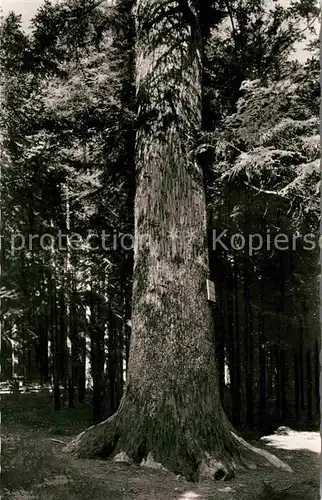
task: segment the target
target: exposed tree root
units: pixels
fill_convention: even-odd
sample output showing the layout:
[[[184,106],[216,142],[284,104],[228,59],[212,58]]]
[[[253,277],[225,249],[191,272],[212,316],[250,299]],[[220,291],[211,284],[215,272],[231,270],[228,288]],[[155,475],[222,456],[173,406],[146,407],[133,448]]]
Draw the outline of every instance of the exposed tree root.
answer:
[[[260,457],[263,457],[263,465],[270,465],[288,472],[292,472],[292,470],[287,464],[276,457],[276,456],[269,452],[260,448],[255,447],[246,442],[245,440],[231,431],[233,438],[243,447],[251,453]],[[258,458],[257,461],[258,463]]]
[[[80,434],[63,449],[64,452],[69,453],[76,453],[79,458],[93,458],[97,457],[104,458],[109,458],[116,449],[119,437],[118,426],[115,419],[109,419],[98,424],[90,427]]]
[[[215,456],[205,452],[205,457],[201,464],[199,471],[199,478],[202,479],[228,480],[234,476],[236,470],[250,469],[251,470],[259,467],[272,466],[288,472],[292,472],[292,469],[284,462],[279,459],[274,455],[265,450],[255,447],[251,445],[231,431],[232,436],[236,446],[222,456],[218,460]]]

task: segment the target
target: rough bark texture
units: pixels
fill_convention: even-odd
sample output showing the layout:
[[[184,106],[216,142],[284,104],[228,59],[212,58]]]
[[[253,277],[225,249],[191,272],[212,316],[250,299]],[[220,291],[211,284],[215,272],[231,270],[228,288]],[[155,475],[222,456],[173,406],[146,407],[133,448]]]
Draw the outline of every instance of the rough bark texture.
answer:
[[[194,141],[201,126],[201,55],[197,16],[192,2],[171,2],[164,0],[138,0],[136,4],[137,54],[137,92],[139,105],[136,159],[137,163],[137,187],[135,205],[134,281],[132,307],[132,332],[127,387],[119,409],[109,420],[85,432],[69,446],[83,456],[116,456],[117,460],[129,458],[149,466],[161,465],[192,480],[198,477],[213,477],[219,479],[230,476],[236,467],[270,463],[267,456],[260,455],[234,434],[221,407],[212,338],[211,314],[206,295],[206,279],[208,275],[208,262],[206,232],[206,207],[202,172],[194,158]],[[284,465],[275,458],[275,465]]]

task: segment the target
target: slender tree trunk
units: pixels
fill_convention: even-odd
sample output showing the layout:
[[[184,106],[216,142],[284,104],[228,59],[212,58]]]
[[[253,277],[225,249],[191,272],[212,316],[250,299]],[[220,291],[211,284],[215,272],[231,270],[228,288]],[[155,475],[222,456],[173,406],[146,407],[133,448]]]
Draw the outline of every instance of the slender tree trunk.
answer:
[[[117,410],[115,393],[116,385],[116,331],[115,327],[114,314],[111,305],[109,305],[108,326],[108,350],[107,363],[108,385],[108,395],[107,399],[108,415],[112,414]]]
[[[221,406],[212,337],[211,313],[206,294],[206,279],[209,275],[206,233],[206,207],[202,171],[194,159],[195,141],[201,125],[201,53],[197,14],[193,2],[170,3],[165,0],[138,0],[136,4],[138,125],[136,157],[137,161],[137,186],[135,204],[134,278],[132,308],[132,331],[127,386],[118,411],[106,423],[88,430],[69,446],[83,456],[109,456],[113,453],[123,452],[133,459],[139,461],[149,458],[190,479],[201,477],[213,477],[219,479],[229,476],[237,465],[259,462],[266,465],[268,457],[280,466],[284,466],[270,455],[257,452],[235,435],[225,416]]]
[[[68,401],[69,395],[69,369],[70,361],[69,350],[67,344],[68,337],[67,336],[67,326],[69,319],[67,315],[66,301],[65,290],[61,287],[59,291],[58,314],[58,320],[59,340],[60,344],[59,351],[59,356],[58,360],[59,364],[60,376],[61,381],[64,387],[63,395],[63,403],[65,406]]]
[[[265,427],[267,421],[266,410],[267,397],[266,380],[266,354],[265,345],[262,343],[260,343],[259,350],[259,423],[260,427],[266,428]]]
[[[300,338],[298,356],[299,381],[299,388],[300,416],[301,423],[304,417],[306,401],[305,400],[305,380],[304,357],[304,345],[303,336],[304,334],[302,321],[300,327]]]
[[[130,298],[127,293],[125,297],[124,308],[124,319],[125,323],[124,328],[124,339],[125,353],[126,371],[126,375],[128,371],[128,366],[130,349],[131,329],[130,323],[131,313],[131,305]]]
[[[123,334],[123,325],[119,318],[116,322],[117,335],[116,338],[116,385],[115,396],[116,406],[115,410],[117,410],[121,400],[123,393],[123,388],[124,384],[123,377],[123,347],[124,343]]]
[[[308,349],[306,356],[306,382],[307,392],[306,390],[307,398],[306,413],[307,423],[312,426],[313,416],[313,391],[312,368],[311,349]]]
[[[315,401],[315,412],[317,417],[319,416],[320,410],[320,351],[318,339],[315,344],[314,357],[314,373]]]
[[[86,351],[87,353],[86,346],[86,336],[84,331],[80,336],[79,341],[79,359],[77,375],[78,395],[78,403],[83,404],[85,400],[86,386]]]
[[[275,417],[277,422],[280,422],[281,414],[281,367],[280,350],[280,346],[277,344],[275,344],[274,349],[274,357],[275,379],[275,396],[276,400],[275,407]]]
[[[285,349],[281,349],[280,353],[280,357],[281,387],[281,419],[284,424],[288,422],[289,414],[289,409],[288,400],[289,396],[288,385],[289,380],[288,371],[288,357]]]
[[[65,262],[65,276],[64,283],[65,291],[64,295],[65,301],[65,312],[66,342],[65,346],[66,360],[65,366],[68,392],[68,404],[69,408],[74,408],[74,394],[75,386],[73,374],[73,341],[77,340],[72,336],[71,329],[72,328],[71,324],[72,320],[71,315],[71,287],[72,283],[71,268],[71,255],[69,242],[71,223],[70,196],[68,182],[63,187],[63,191],[65,199],[65,217],[67,240],[67,248]]]
[[[122,299],[122,325],[121,329],[122,331],[120,343],[121,355],[122,359],[121,363],[122,365],[121,369],[122,375],[122,393],[123,395],[124,376],[127,372],[129,357],[131,330],[131,286],[132,282],[131,280],[133,269],[133,258],[132,254],[126,254],[124,257],[124,262],[121,268],[121,277]]]
[[[239,311],[239,301],[238,278],[238,274],[236,270],[236,262],[234,268],[233,285],[234,315],[234,364],[233,369],[235,373],[234,382],[235,380],[235,385],[233,393],[234,409],[234,418],[233,423],[237,428],[240,426],[241,396],[242,387],[241,384],[241,355],[240,334]]]
[[[91,292],[92,301],[91,306],[91,366],[93,382],[93,419],[96,424],[103,420],[105,412],[104,410],[105,394],[104,372],[105,350],[105,334],[104,321],[102,321],[100,303],[101,298],[99,297],[97,303],[94,303],[93,296],[93,292]]]
[[[263,301],[263,278],[262,276],[260,287],[261,287],[260,300],[260,306],[259,329],[259,387],[260,391],[259,398],[259,425],[265,428],[267,421],[266,409],[267,397],[267,383],[266,360],[266,339],[264,333]]]
[[[281,347],[283,335],[283,329],[285,329],[285,325],[282,320],[285,309],[285,260],[282,253],[280,256],[280,277],[281,275],[279,290],[280,288],[280,297],[277,306],[277,311],[279,315],[277,319],[277,339],[275,348],[276,382],[276,418],[279,423],[283,417],[283,404],[286,405],[286,357],[282,347]]]
[[[217,355],[218,373],[219,383],[220,397],[223,405],[225,401],[225,389],[226,385],[225,380],[225,366],[226,362],[225,343],[225,325],[222,316],[222,310],[224,306],[223,301],[223,292],[221,286],[220,289],[216,291],[216,295],[218,303],[213,309],[213,313],[214,321],[217,320],[217,329],[214,333],[214,341]]]
[[[251,284],[251,280],[248,260],[245,257],[244,268],[244,287],[245,321],[244,341],[245,345],[245,372],[246,384],[245,382],[246,390],[246,421],[248,429],[252,429],[254,425],[254,370],[253,363],[254,355],[253,348],[254,350],[253,333],[253,322],[250,291]]]
[[[40,374],[40,381],[41,385],[48,383],[49,377],[49,371],[48,348],[48,342],[49,338],[48,331],[48,324],[47,317],[45,317],[44,322],[39,328],[38,332],[39,338],[39,352]]]
[[[295,406],[295,410],[296,422],[299,422],[300,416],[300,383],[299,362],[299,356],[297,351],[294,355],[294,382],[295,380],[294,388]]]
[[[227,350],[228,354],[227,358],[229,370],[230,380],[230,412],[229,416],[233,424],[236,428],[240,423],[240,405],[235,404],[237,403],[235,398],[236,390],[236,381],[235,358],[235,346],[234,313],[234,304],[233,295],[234,291],[233,286],[233,278],[230,274],[227,278],[226,282],[228,286],[227,309],[227,334],[228,348]]]
[[[52,361],[53,383],[54,409],[58,412],[61,408],[60,380],[60,330],[58,326],[57,313],[57,302],[56,295],[55,282],[51,280],[51,292],[50,296],[51,300],[51,312],[52,334],[52,340],[51,344],[52,352]]]
[[[78,378],[79,367],[80,363],[80,349],[79,334],[77,328],[77,316],[75,304],[76,294],[76,287],[73,281],[72,288],[72,293],[70,299],[70,307],[69,316],[70,320],[69,327],[69,336],[71,344],[70,349],[70,356],[69,379],[69,407],[74,407],[75,395],[75,390],[76,382]]]
[[[79,330],[80,326],[80,321],[78,321],[77,310],[77,305],[76,307],[78,293],[77,288],[77,283],[74,277],[71,280],[71,290],[69,314],[70,318],[69,334],[70,342],[71,342],[70,353],[71,358],[70,361],[69,396],[69,407],[73,407],[74,405],[76,386],[78,386],[77,397],[78,395],[78,402],[83,403],[85,395],[85,365],[83,368],[82,335]],[[79,381],[83,379],[83,383]],[[81,387],[83,384],[83,390]]]

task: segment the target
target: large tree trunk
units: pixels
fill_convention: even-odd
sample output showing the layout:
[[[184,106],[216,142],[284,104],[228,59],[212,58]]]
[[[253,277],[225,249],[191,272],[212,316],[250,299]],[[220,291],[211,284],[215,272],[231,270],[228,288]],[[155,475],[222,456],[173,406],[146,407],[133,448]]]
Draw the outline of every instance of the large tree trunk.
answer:
[[[208,275],[208,262],[206,234],[206,206],[202,172],[194,158],[195,139],[201,125],[201,54],[196,11],[191,2],[170,2],[163,0],[138,0],[136,4],[138,127],[136,156],[137,164],[137,187],[135,205],[134,279],[132,309],[132,332],[127,386],[118,411],[107,421],[86,431],[69,446],[83,456],[98,456],[105,457],[122,452],[135,461],[143,461],[147,465],[157,461],[168,469],[192,479],[211,476],[219,479],[230,475],[236,467],[258,463],[266,465],[270,460],[280,467],[286,466],[266,452],[257,452],[235,435],[223,412],[220,400],[212,338],[211,314],[206,295],[206,279]]]

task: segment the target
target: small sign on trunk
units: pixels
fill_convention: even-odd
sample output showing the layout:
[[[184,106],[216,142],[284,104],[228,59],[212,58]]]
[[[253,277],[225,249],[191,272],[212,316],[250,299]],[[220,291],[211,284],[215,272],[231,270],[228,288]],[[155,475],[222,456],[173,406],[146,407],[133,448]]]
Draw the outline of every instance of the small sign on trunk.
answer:
[[[215,285],[213,281],[207,279],[207,293],[208,301],[215,302],[216,302]]]

